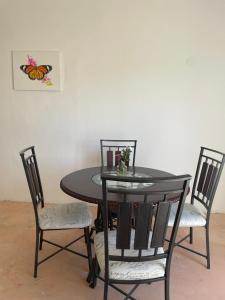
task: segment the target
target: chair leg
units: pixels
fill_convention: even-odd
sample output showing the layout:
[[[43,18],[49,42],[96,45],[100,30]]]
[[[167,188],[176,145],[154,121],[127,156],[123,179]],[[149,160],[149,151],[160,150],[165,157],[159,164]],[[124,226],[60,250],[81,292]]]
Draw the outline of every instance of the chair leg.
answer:
[[[40,241],[39,250],[42,250],[43,236],[43,230],[41,230],[40,233]]]
[[[93,234],[95,230],[96,229],[92,227],[89,235],[90,235],[91,238]]]
[[[104,283],[104,298],[102,299],[107,300],[108,298],[108,283],[106,280]]]
[[[99,275],[100,271],[97,260],[96,255],[94,259],[93,258],[92,266],[93,274],[91,282],[89,286],[92,288],[95,288],[97,283],[97,276]]]
[[[193,244],[193,229],[194,228],[190,227],[190,241],[189,239],[190,244]]]
[[[165,289],[165,300],[169,300],[170,296],[169,285],[169,279],[170,278],[166,277],[165,282],[165,287],[164,285]]]
[[[34,275],[33,275],[35,279],[37,276],[38,260],[38,256],[39,246],[40,233],[39,229],[36,229],[36,239],[35,254],[34,269]]]
[[[92,261],[92,257],[91,244],[89,232],[89,227],[85,227],[84,230],[85,239],[87,250],[88,259],[89,271],[87,279],[87,283],[88,282],[90,283],[93,276],[93,270]]]
[[[95,227],[96,233],[101,232],[99,231],[103,231],[103,221],[102,217],[101,208],[99,204],[98,205],[97,216],[94,222],[95,223]]]
[[[209,238],[209,227],[207,226],[205,227],[206,231],[206,253],[207,259],[206,257],[207,261],[207,269],[210,269],[210,253]]]

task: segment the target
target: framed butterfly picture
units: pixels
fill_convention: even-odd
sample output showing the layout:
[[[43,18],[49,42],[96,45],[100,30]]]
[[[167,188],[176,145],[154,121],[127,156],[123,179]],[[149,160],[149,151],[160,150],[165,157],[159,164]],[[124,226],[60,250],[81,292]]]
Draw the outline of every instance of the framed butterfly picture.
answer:
[[[15,90],[20,90],[53,91],[58,91],[62,90],[62,85],[61,62],[61,56],[59,51],[31,51],[12,51],[13,65],[13,82]]]

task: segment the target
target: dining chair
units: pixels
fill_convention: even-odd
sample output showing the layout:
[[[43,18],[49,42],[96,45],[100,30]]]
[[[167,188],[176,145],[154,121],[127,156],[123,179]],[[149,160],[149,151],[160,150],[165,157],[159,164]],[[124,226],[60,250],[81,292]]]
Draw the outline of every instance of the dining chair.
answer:
[[[201,256],[207,259],[207,268],[210,269],[210,255],[209,232],[210,215],[214,197],[216,192],[219,181],[223,168],[225,160],[225,154],[221,152],[212,149],[201,147],[200,153],[197,166],[194,182],[191,195],[191,203],[185,203],[179,226],[189,228],[189,234],[184,237],[174,244],[180,247],[193,253]],[[193,229],[198,227],[202,227],[205,231],[206,249],[206,254],[194,250],[181,244],[184,241],[189,238],[190,245],[193,243]],[[169,225],[172,226],[175,219],[177,206],[175,203],[172,207],[169,221]]]
[[[140,284],[147,284],[158,281],[164,281],[165,299],[169,300],[169,296],[170,268],[174,245],[181,215],[191,176],[189,175],[155,178],[147,178],[120,176],[115,176],[102,173],[102,187],[103,199],[101,206],[104,224],[104,231],[96,234],[94,238],[95,257],[93,261],[93,278],[90,286],[94,288],[97,282],[97,277],[104,282],[104,300],[108,299],[108,286],[112,287],[125,296],[125,299],[133,299],[132,294]],[[109,230],[107,225],[108,223],[108,193],[117,193],[118,203],[118,225],[116,230]],[[178,203],[178,207],[170,237],[170,241],[166,242],[165,237],[167,230],[170,211],[172,204],[172,199]],[[117,284],[131,284],[135,286],[127,293],[117,286]],[[107,181],[120,181],[120,188],[107,188]],[[135,184],[141,184],[136,189],[130,188]],[[146,189],[146,185],[153,185],[151,189]],[[134,226],[132,223],[132,217],[134,220]],[[124,188],[121,186],[125,183]]]
[[[100,141],[101,159],[101,167],[114,168],[118,166],[119,162],[122,154],[125,149],[130,149],[129,158],[128,162],[126,162],[126,165],[129,169],[129,166],[135,167],[136,152],[137,140],[123,139],[117,139],[119,140],[113,139],[101,139]],[[115,211],[118,209],[111,202],[109,209],[109,226],[112,230],[116,225],[117,219],[117,215]],[[100,210],[98,206],[96,222],[98,222],[102,223],[102,219],[100,215]],[[99,227],[99,223],[98,226],[96,227]]]
[[[55,204],[45,208],[44,201],[44,196],[35,152],[34,145],[21,151],[20,154],[23,164],[34,210],[36,227],[36,240],[34,266],[34,277],[37,278],[37,269],[39,265],[64,250],[88,259],[89,267],[89,274],[91,273],[92,265],[92,258],[89,233],[89,227],[92,223],[92,217],[87,205],[83,203]],[[84,234],[63,246],[59,245],[59,244],[44,238],[44,232],[55,230],[67,230],[70,229],[84,229]],[[41,260],[38,259],[39,254],[39,250],[42,250],[42,242],[55,246],[59,249]],[[85,239],[87,251],[87,255],[80,253],[69,248],[67,248],[84,237]]]

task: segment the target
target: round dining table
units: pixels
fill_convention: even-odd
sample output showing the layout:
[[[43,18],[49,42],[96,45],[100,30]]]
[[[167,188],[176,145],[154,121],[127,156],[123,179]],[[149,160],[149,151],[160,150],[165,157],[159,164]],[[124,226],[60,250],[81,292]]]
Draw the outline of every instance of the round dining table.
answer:
[[[100,167],[92,167],[75,171],[63,177],[60,183],[60,186],[63,191],[70,196],[83,201],[91,203],[98,204],[102,201],[101,172],[115,172],[115,170],[109,171],[109,169]],[[150,168],[142,167],[129,167],[126,176],[130,174],[131,176],[144,177],[167,177],[174,176],[173,174],[160,170]],[[144,190],[155,191],[162,187],[156,184],[142,186]],[[119,197],[117,193],[109,193],[108,198],[109,202],[117,202]],[[135,200],[138,201],[138,195],[135,195]],[[166,182],[163,187],[166,189]]]

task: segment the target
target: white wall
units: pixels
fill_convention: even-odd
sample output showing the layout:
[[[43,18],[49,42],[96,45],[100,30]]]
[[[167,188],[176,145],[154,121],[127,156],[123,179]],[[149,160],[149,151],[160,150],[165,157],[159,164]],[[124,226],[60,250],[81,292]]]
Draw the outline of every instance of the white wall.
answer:
[[[56,1],[0,0],[0,64],[1,68],[0,93],[0,134],[1,138],[0,157],[1,174],[0,185],[0,200],[30,200],[24,174],[18,152],[27,145],[36,145],[40,168],[47,201],[64,201],[69,198],[59,188],[60,179],[66,174],[74,170],[99,164],[99,138],[138,138],[137,165],[163,169],[177,174],[186,173],[194,174],[200,148],[202,144],[225,152],[224,128],[225,96],[225,0],[173,0],[169,1],[157,0],[72,0]],[[12,89],[12,69],[11,50],[60,50],[63,54],[65,78],[63,91],[54,93],[42,92],[16,91]],[[214,202],[214,211],[225,212],[225,170]]]

